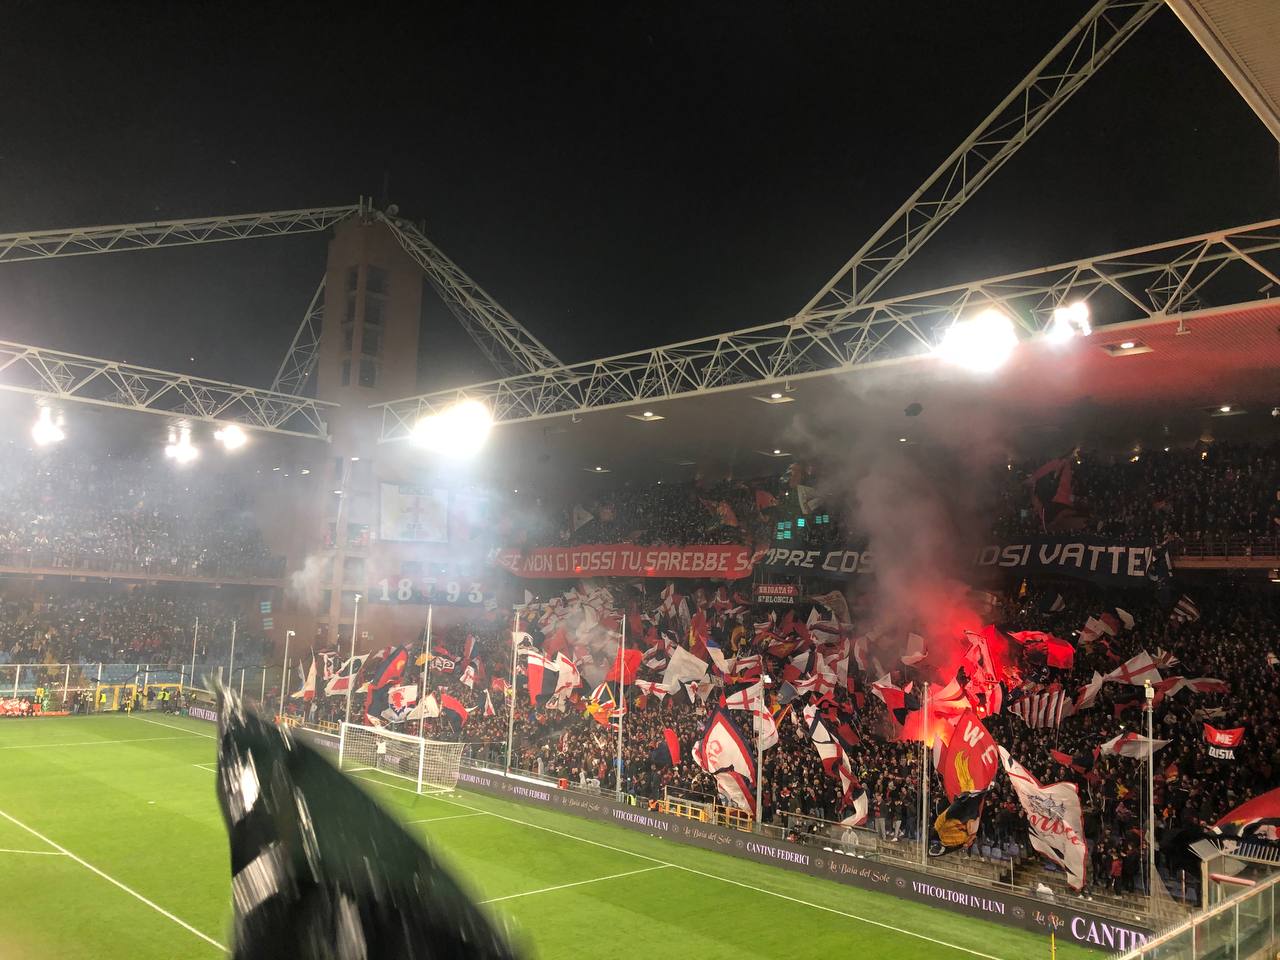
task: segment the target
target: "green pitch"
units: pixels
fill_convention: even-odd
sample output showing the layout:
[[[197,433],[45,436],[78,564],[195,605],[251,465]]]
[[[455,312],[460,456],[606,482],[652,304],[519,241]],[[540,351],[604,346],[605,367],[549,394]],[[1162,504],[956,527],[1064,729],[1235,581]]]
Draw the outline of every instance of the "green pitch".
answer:
[[[392,785],[366,782],[371,793],[435,848],[532,956],[550,960],[606,952],[623,956],[688,956],[701,960],[841,957],[1017,960],[1050,956],[1047,938],[892,898],[588,821],[465,792],[443,799],[418,796]],[[0,721],[0,958],[123,959],[218,957],[228,942],[230,913],[227,841],[214,795],[214,729],[201,721],[166,717],[103,716]],[[1059,942],[1057,955],[1065,960],[1099,955]]]

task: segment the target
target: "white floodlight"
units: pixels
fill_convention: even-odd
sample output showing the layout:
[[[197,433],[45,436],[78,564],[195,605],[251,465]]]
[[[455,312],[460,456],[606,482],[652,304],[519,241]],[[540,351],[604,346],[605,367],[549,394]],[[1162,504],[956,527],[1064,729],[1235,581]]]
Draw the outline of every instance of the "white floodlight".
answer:
[[[1049,342],[1056,344],[1064,344],[1077,335],[1087,338],[1091,333],[1090,312],[1086,303],[1081,300],[1071,304],[1058,307],[1054,310],[1051,323],[1045,335]]]
[[[235,424],[228,424],[215,431],[214,438],[220,442],[226,451],[233,451],[242,447],[247,443],[248,437],[242,428]]]
[[[947,361],[975,372],[992,372],[1007,362],[1018,342],[1012,321],[1006,314],[995,308],[988,308],[970,318],[956,321],[946,330],[936,352]]]
[[[31,430],[31,435],[34,442],[39,446],[47,446],[62,441],[65,437],[65,433],[62,428],[62,417],[60,413],[55,420],[52,408],[45,406],[40,406],[37,419]]]
[[[165,448],[165,456],[184,466],[198,457],[199,449],[191,441],[191,428],[185,425],[177,428],[170,428],[169,435],[169,442]]]
[[[413,439],[422,447],[447,456],[464,458],[474,455],[483,445],[493,425],[492,415],[485,403],[472,399],[458,402],[437,414],[426,416],[417,421],[412,432]]]

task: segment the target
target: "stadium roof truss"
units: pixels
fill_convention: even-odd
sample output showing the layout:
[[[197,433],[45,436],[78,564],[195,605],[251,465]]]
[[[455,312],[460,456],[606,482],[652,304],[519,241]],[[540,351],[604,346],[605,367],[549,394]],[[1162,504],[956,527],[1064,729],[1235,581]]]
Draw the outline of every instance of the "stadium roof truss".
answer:
[[[940,327],[976,304],[1000,305],[1031,334],[1042,330],[1053,308],[1071,299],[1117,300],[1116,308],[1150,318],[1198,308],[1203,292],[1233,267],[1276,284],[1276,272],[1259,259],[1277,248],[1278,220],[1031,271],[899,297],[881,297],[881,288],[1154,13],[1166,0],[1099,0],[795,316],[785,321],[585,363],[565,365],[411,223],[367,204],[254,214],[0,235],[0,263],[320,232],[354,215],[386,225],[503,379],[377,405],[383,411],[382,441],[406,438],[418,418],[464,397],[488,401],[498,422],[533,420],[653,400],[787,381],[921,353],[933,345]],[[320,403],[300,397],[315,367],[323,320],[324,284],[321,280],[269,391],[11,344],[0,355],[0,389],[202,419],[234,419],[259,429],[326,438]],[[1169,0],[1177,7],[1218,5],[1228,0]]]
[[[501,375],[561,366],[561,362],[415,226],[362,200],[359,204],[212,217],[0,234],[0,264],[322,232],[356,215],[387,226],[410,257],[419,265],[442,300]],[[301,396],[316,363],[323,322],[324,282],[322,277],[269,391],[17,344],[4,344],[0,356],[0,388],[46,397],[205,420],[232,420],[259,430],[325,439],[328,431],[321,409],[330,405]]]
[[[376,406],[382,410],[381,441],[408,439],[416,420],[466,398],[489,403],[497,423],[515,423],[753,386],[766,387],[931,351],[941,330],[967,311],[994,306],[1006,312],[1031,337],[1044,331],[1058,305],[1087,301],[1096,320],[1112,322],[1170,316],[1201,308],[1206,298],[1227,304],[1252,299],[1273,284],[1280,289],[1280,219],[1075,261],[871,302],[832,316],[800,318],[453,390],[440,391]]]
[[[69,401],[161,415],[176,419],[216,422],[237,422],[266,432],[322,439],[327,437],[325,409],[337,405],[317,400],[118,362],[0,341],[0,389],[34,395],[52,401]]]

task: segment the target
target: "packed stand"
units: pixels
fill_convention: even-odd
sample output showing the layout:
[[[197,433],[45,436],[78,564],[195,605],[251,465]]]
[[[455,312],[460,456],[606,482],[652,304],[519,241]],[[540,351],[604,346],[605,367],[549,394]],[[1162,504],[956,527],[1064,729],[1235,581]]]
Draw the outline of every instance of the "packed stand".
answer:
[[[229,652],[232,620],[239,610],[235,602],[191,597],[173,589],[136,587],[119,591],[0,597],[0,663],[127,663],[182,664],[191,662],[194,625],[198,617],[200,625],[196,654],[199,661],[225,662]],[[270,644],[244,617],[236,630],[236,664],[250,666],[266,664]]]
[[[186,577],[279,577],[280,561],[269,554],[251,515],[243,508],[250,498],[227,477],[200,471],[176,471],[170,462],[91,455],[68,449],[30,451],[10,443],[0,459],[0,563],[97,571],[136,570]]]
[[[772,655],[782,623],[805,624],[813,604],[776,612],[767,630],[759,626],[768,611],[731,596],[732,614],[720,602],[727,594],[709,585],[686,598],[693,624],[674,613],[671,593],[642,613],[635,594],[601,602],[600,588],[574,590],[522,624],[538,650],[557,649],[576,660],[581,684],[559,698],[530,697],[525,676],[518,676],[512,766],[556,780],[613,791],[618,730],[593,700],[616,655],[596,635],[616,635],[625,608],[646,638],[646,659],[663,644],[696,645],[704,613],[708,639],[727,655],[762,654],[764,675],[775,678],[767,697],[778,726],[778,744],[764,753],[763,819],[802,843],[828,821],[846,821],[857,809],[837,776],[827,773],[800,716],[806,702],[824,703],[833,730],[839,720],[848,724],[841,734],[868,827],[888,844],[920,841],[920,750],[872,689],[880,660],[895,684],[943,681],[924,663],[909,667],[893,659],[903,644],[882,637],[871,646],[868,671],[850,665],[851,681],[822,697],[804,694],[781,709],[777,698],[788,657]],[[1106,607],[1101,595],[1083,587],[1067,593],[1052,613],[1036,596],[1008,602],[993,614],[1003,631],[1043,630],[1068,640],[1076,650],[1070,670],[1029,659],[1020,666],[1027,691],[1058,685],[1072,694],[1144,651],[1164,657],[1163,676],[1224,680],[1228,692],[1180,690],[1161,697],[1154,711],[1155,737],[1171,741],[1155,755],[1158,865],[1169,889],[1194,900],[1199,880],[1170,843],[1189,827],[1208,827],[1241,803],[1274,787],[1280,773],[1280,599],[1275,591],[1231,584],[1199,590],[1200,620],[1175,624],[1157,597],[1123,597],[1135,625],[1105,637],[1080,636],[1080,627]],[[1065,780],[1078,783],[1089,862],[1085,895],[1145,892],[1145,767],[1142,759],[1094,753],[1100,745],[1141,724],[1141,686],[1117,681],[1105,683],[1093,704],[1049,727],[1031,727],[1011,710],[1019,694],[1009,689],[1001,712],[985,718],[990,735],[1044,784]],[[623,787],[628,794],[655,801],[670,796],[730,802],[689,755],[723,689],[690,698],[685,691],[654,695],[664,670],[641,665],[626,691]],[[433,674],[431,686],[461,701],[469,711],[464,730],[446,713],[424,722],[426,736],[468,739],[474,759],[504,764],[508,716],[505,697],[511,653],[508,627],[492,622],[443,634],[436,646],[453,654],[455,670]],[[1025,814],[1005,775],[995,778],[973,843],[959,857],[980,858],[1028,883],[1047,877],[1029,843]],[[1221,727],[1247,726],[1246,747],[1230,765],[1209,757],[1201,734],[1205,721]],[[654,757],[668,727],[679,739],[681,760],[673,766]],[[564,607],[598,604],[590,630],[564,619]],[[929,824],[948,804],[934,775]],[[1054,757],[1051,751],[1087,761],[1088,769],[1074,770]],[[467,637],[477,670],[462,681]],[[752,723],[736,713],[745,739],[754,746]],[[569,645],[554,637],[569,622]],[[561,608],[549,631],[544,613]],[[851,848],[859,846],[856,833],[845,831]],[[827,832],[813,842],[831,843]]]
[[[1060,528],[1092,532],[1098,535],[1162,541],[1168,538],[1186,542],[1246,540],[1280,537],[1280,444],[1235,444],[1220,442],[1187,449],[1160,450],[1109,457],[1082,451],[1071,456],[1070,486],[1075,508],[1065,512]],[[1027,461],[997,472],[999,496],[993,532],[999,537],[1042,532],[1046,524],[1027,496],[1034,476],[1044,463]]]

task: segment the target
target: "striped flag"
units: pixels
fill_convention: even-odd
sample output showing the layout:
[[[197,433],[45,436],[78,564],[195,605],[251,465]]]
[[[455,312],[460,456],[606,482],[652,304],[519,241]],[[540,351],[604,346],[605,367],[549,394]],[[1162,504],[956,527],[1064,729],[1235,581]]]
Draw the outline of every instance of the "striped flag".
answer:
[[[1053,684],[1042,691],[1022,697],[1006,709],[1018,716],[1029,726],[1034,728],[1051,727],[1058,727],[1064,717],[1070,716],[1074,711],[1072,699],[1058,684]]]
[[[1175,625],[1200,620],[1200,613],[1198,607],[1185,593],[1176,603],[1170,615],[1170,622]]]

